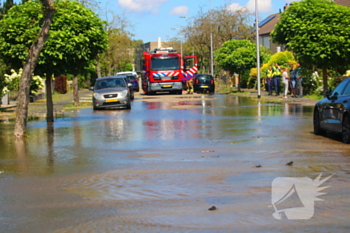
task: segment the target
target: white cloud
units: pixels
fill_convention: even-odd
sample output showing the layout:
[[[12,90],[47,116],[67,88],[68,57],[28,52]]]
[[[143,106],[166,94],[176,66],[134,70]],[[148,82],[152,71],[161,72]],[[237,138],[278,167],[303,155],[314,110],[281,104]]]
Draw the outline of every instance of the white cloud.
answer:
[[[272,1],[270,0],[258,0],[258,12],[261,13],[267,13],[273,11],[272,5]],[[249,0],[249,1],[246,6],[250,13],[251,12],[255,12],[255,0]]]
[[[247,4],[245,6],[241,6],[237,3],[232,3],[225,8],[231,11],[235,11],[245,7],[247,8],[249,12],[254,13],[255,11],[255,0],[249,0]],[[258,0],[258,9],[259,13],[265,13],[273,11],[272,4],[272,0]],[[285,0],[287,1],[289,0]]]
[[[173,8],[170,12],[169,14],[172,15],[187,15],[189,8],[186,6],[180,6]]]
[[[143,11],[149,11],[153,13],[157,13],[159,7],[168,1],[166,0],[118,0],[118,4],[122,7],[124,8],[128,11],[140,12]]]
[[[226,9],[233,12],[241,9],[243,7],[241,6],[237,3],[232,3],[226,7]]]

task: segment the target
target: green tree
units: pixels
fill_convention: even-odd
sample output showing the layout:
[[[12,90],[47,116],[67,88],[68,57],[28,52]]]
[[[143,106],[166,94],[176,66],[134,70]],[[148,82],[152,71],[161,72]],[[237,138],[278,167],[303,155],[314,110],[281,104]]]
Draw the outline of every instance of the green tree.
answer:
[[[106,28],[108,36],[108,49],[100,56],[98,65],[102,76],[112,75],[119,71],[123,71],[123,64],[128,63],[133,63],[135,59],[135,52],[137,43],[135,43],[132,39],[133,34],[127,29],[132,27],[128,20],[120,16],[111,13],[105,12],[106,16],[105,17],[108,22]]]
[[[350,57],[350,8],[336,4],[332,1],[322,0],[304,0],[300,2],[295,2],[284,12],[272,33],[271,32],[273,42],[284,45],[290,50],[294,52],[298,61],[305,67],[311,68],[313,66],[323,69],[323,76],[324,90],[328,90],[327,75],[327,69],[335,69],[342,73],[349,67]]]
[[[210,34],[212,34],[212,41],[213,51],[219,48],[226,40],[241,39],[252,39],[254,35],[253,32],[254,32],[249,13],[246,8],[242,8],[235,10],[230,10],[225,7],[219,7],[219,8],[206,11],[200,9],[196,16],[188,18],[187,25],[181,32],[185,36],[186,40],[183,44],[183,50],[185,55],[191,55],[194,51],[194,55],[198,56],[198,61],[201,72],[210,73],[210,55],[211,45]]]
[[[9,9],[15,5],[13,0],[6,0],[3,4],[3,6],[0,6],[0,19],[7,13]]]
[[[232,40],[224,42],[222,47],[215,51],[216,61],[218,65],[222,68],[227,71],[231,71],[236,72],[239,76],[238,91],[240,91],[241,81],[241,77],[244,72],[247,71],[249,72],[250,69],[257,66],[256,51],[256,45],[248,40]],[[263,52],[261,52],[260,58],[261,62],[265,56]],[[267,49],[261,48],[261,51],[263,51]]]
[[[98,54],[105,50],[107,43],[107,36],[104,30],[104,22],[100,19],[91,11],[78,2],[62,0],[55,2],[56,12],[51,26],[49,39],[46,42],[44,49],[41,51],[35,73],[41,75],[46,73],[47,101],[47,121],[53,121],[53,109],[51,84],[52,74],[58,75],[70,73],[74,75],[77,80],[77,75],[83,73],[91,67]],[[0,33],[0,55],[10,63],[12,68],[18,69],[22,65],[22,61],[28,56],[30,44],[36,40],[36,36],[40,30],[40,26],[43,19],[43,16],[40,10],[41,6],[38,2],[30,1],[26,3],[12,8],[1,22]],[[77,90],[74,95],[77,96]]]

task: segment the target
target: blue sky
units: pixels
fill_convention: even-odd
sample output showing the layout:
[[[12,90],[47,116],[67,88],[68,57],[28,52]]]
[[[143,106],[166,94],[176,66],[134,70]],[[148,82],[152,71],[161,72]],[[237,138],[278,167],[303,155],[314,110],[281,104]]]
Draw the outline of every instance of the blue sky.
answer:
[[[106,11],[113,11],[113,14],[122,15],[130,22],[134,25],[134,29],[128,29],[135,35],[132,39],[141,39],[145,42],[156,41],[159,36],[163,42],[170,38],[179,37],[178,32],[171,28],[181,28],[191,21],[185,18],[180,18],[180,16],[188,16],[186,17],[196,16],[201,8],[207,12],[210,8],[214,9],[220,7],[227,7],[231,9],[236,9],[240,7],[247,7],[248,10],[253,13],[255,12],[255,0],[179,0],[101,0],[100,7]],[[284,4],[293,2],[298,0],[258,0],[259,19],[262,20],[270,14],[279,12],[279,8],[283,10]]]

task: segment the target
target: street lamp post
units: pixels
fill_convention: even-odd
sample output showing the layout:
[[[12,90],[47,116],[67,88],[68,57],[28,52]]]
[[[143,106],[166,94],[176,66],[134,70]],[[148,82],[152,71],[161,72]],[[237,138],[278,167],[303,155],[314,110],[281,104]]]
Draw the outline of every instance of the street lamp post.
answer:
[[[259,28],[258,11],[258,2],[259,1],[255,0],[255,14],[256,20],[255,24],[256,28],[256,39],[257,61],[257,74],[258,96],[256,97],[260,98],[261,97],[260,78],[260,53],[259,36]]]
[[[211,14],[210,16],[210,55],[211,59],[210,57],[211,62],[210,63],[211,70],[211,74],[214,78],[213,62],[213,42],[212,27],[212,21]],[[210,11],[212,10],[211,4],[211,0],[209,1],[210,3]],[[210,12],[208,13],[210,14]]]

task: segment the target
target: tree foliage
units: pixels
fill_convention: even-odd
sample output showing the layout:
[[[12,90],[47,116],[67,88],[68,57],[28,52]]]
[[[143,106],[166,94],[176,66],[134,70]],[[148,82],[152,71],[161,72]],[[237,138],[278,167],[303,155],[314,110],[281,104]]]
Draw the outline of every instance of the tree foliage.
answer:
[[[123,17],[114,14],[108,11],[105,12],[105,17],[107,21],[107,26],[106,28],[108,36],[108,49],[100,56],[99,63],[102,77],[103,76],[115,74],[115,73],[120,71],[124,71],[124,64],[129,63],[134,63],[135,57],[136,45],[140,45],[132,39],[133,34],[127,29],[133,26]]]
[[[75,1],[69,1],[63,0],[55,3],[57,10],[50,29],[50,36],[46,43],[44,48],[40,54],[36,72],[40,74],[49,73],[58,75],[67,73],[78,74],[91,65],[97,55],[105,50],[107,43],[107,37],[104,28],[104,24],[92,11]],[[23,62],[29,54],[31,44],[35,41],[40,29],[43,18],[40,3],[33,1],[29,1],[24,4],[18,5],[10,9],[8,13],[1,22],[0,31],[0,54],[13,68],[17,69],[21,67]]]
[[[6,0],[4,1],[2,6],[0,6],[0,18],[1,20],[3,16],[7,13],[9,9],[15,5],[14,1],[12,0]]]
[[[216,61],[222,69],[228,71],[232,71],[237,73],[241,76],[243,72],[248,71],[252,68],[257,66],[257,59],[256,44],[255,44],[248,40],[231,40],[223,43],[222,47],[215,51]],[[260,60],[262,64],[269,57],[267,48],[261,47],[260,52]]]
[[[224,70],[240,73],[245,70],[249,70],[257,65],[256,52],[256,44],[255,44],[248,40],[231,40],[225,42],[222,47],[215,51],[216,61]],[[260,58],[261,62],[266,61],[269,57],[267,49],[261,46],[260,51]]]
[[[188,24],[182,31],[182,32],[187,40],[184,44],[184,55],[190,55],[194,50],[194,54],[198,57],[200,67],[203,72],[209,72],[210,54],[211,45],[210,42],[210,34],[212,34],[213,46],[213,51],[219,48],[226,40],[241,39],[252,39],[254,30],[251,24],[248,11],[244,8],[234,11],[229,10],[225,8],[219,8],[206,12],[205,13],[201,8],[197,16],[188,19]]]
[[[323,69],[323,73],[325,88],[327,90],[327,69],[333,68],[343,73],[349,67],[350,57],[350,8],[336,4],[332,1],[322,0],[304,0],[299,2],[295,2],[284,12],[272,33],[273,42],[285,45],[290,50],[294,52],[298,61],[305,67],[311,68],[313,66]]]

